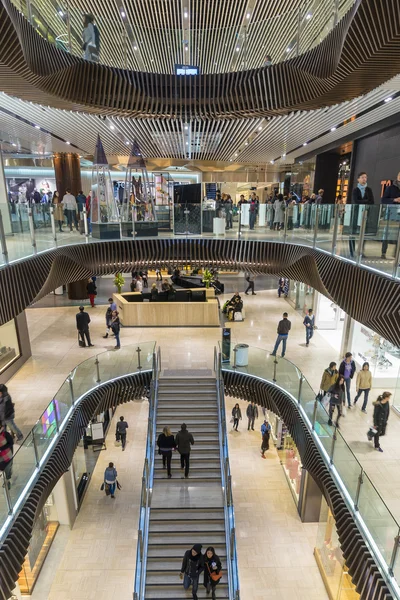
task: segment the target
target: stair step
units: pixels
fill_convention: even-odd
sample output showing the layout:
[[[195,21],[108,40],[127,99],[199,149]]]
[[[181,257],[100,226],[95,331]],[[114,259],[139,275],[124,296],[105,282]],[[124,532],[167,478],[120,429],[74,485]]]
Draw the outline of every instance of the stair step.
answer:
[[[182,565],[182,557],[178,557],[174,558],[169,558],[162,561],[161,566],[159,558],[147,558],[147,566],[146,573],[163,573],[167,574],[174,573],[179,573]],[[226,564],[222,559],[221,562],[223,572],[227,571],[226,570]]]
[[[184,520],[169,522],[150,521],[150,525],[149,532],[153,534],[169,532],[176,533],[195,533],[203,531],[209,528],[210,522],[206,519],[199,520],[195,522],[192,520]],[[219,520],[213,520],[212,525],[213,532],[225,532],[225,522],[223,518]]]
[[[218,423],[218,414],[216,410],[214,414],[203,414],[202,412],[198,412],[194,414],[186,409],[180,409],[179,411],[173,412],[167,409],[164,411],[157,410],[157,423],[161,428],[161,424],[164,426],[168,424],[171,419],[178,421],[184,416],[186,420],[186,424],[189,426],[191,423],[196,425],[200,423],[209,424],[214,424]]]
[[[178,557],[182,562],[185,551],[192,547],[194,542],[190,543],[182,543],[178,544],[174,542],[173,544],[169,543],[166,547],[162,544],[157,544],[149,545],[148,550],[147,559],[162,560],[161,567],[164,560],[170,560]],[[220,558],[226,558],[226,551],[225,542],[219,546],[207,542],[204,550],[210,545],[214,547],[217,554]],[[195,542],[198,543],[196,538]]]
[[[169,585],[146,584],[145,593],[145,600],[151,600],[155,599],[160,600],[187,600],[192,597],[184,589],[178,573],[177,577],[179,583]],[[216,593],[219,600],[229,597],[228,592],[228,585],[222,582],[218,584]],[[201,576],[198,592],[198,598],[202,600],[211,597],[206,595],[206,591],[203,585]]]
[[[161,572],[160,574],[154,573],[146,576],[146,589],[148,585],[167,586],[175,586],[178,588],[183,587],[182,582],[179,577],[179,570],[178,573],[167,573],[165,574]],[[203,585],[203,581],[204,575],[201,573],[199,583],[199,590]],[[219,590],[223,582],[222,581],[217,585]]]
[[[166,472],[162,471],[155,471],[154,475],[154,479],[158,481],[173,482],[179,481],[181,484],[183,479],[189,483],[194,480],[199,481],[216,481],[221,479],[220,469],[213,471],[209,470],[204,472],[198,472],[194,469],[190,468],[189,477],[187,480],[183,477],[183,471],[179,470],[180,471],[174,470],[172,467],[171,473],[172,477],[168,479]]]
[[[185,413],[188,419],[190,418],[194,420],[197,419],[207,420],[208,419],[213,419],[218,420],[218,411],[216,407],[213,411],[211,408],[207,409],[199,408],[192,408],[186,405],[185,409]],[[158,407],[157,414],[157,419],[174,418],[178,418],[180,415],[183,409],[182,407],[178,407],[174,408],[170,407],[166,407],[162,405]]]
[[[205,424],[191,425],[185,420],[181,419],[174,424],[173,422],[169,421],[168,426],[170,427],[172,435],[176,435],[180,429],[181,422],[186,422],[188,431],[193,434],[196,443],[196,435],[198,436],[204,434],[215,435],[216,439],[218,439],[218,424]],[[156,436],[160,435],[162,432],[164,423],[160,424],[157,423]]]
[[[204,470],[211,469],[216,469],[220,470],[220,462],[217,458],[214,460],[210,459],[202,460],[198,457],[195,459],[194,457],[190,459],[190,464],[191,468],[201,470],[206,469]],[[155,465],[155,470],[161,470],[161,471],[165,470],[163,467],[161,458],[160,456],[160,460],[156,460]],[[176,466],[172,461],[172,467],[179,466],[179,462]]]
[[[183,518],[187,520],[194,519],[217,519],[224,518],[224,508],[219,509],[217,508],[204,506],[204,507],[196,509],[197,508],[185,508],[181,507],[171,508],[151,508],[150,515],[150,520],[165,520],[169,519],[174,520]]]
[[[196,533],[196,537],[195,542],[193,542],[193,536],[191,533],[179,532],[170,532],[163,534],[155,534],[149,533],[149,546],[161,545],[165,545],[165,556],[168,556],[168,550],[171,544],[181,544],[188,549],[192,547],[194,543],[199,543],[206,547],[211,546],[215,547],[226,544],[225,533],[210,531],[202,531]]]

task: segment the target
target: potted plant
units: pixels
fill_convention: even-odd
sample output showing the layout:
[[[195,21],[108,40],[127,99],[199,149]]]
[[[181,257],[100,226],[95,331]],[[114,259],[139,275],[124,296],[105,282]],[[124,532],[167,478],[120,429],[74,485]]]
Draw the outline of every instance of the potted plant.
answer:
[[[213,281],[214,277],[213,273],[208,269],[206,268],[204,271],[202,281],[207,289],[210,287],[210,283]]]
[[[121,273],[118,273],[115,277],[114,281],[114,285],[115,285],[117,289],[117,293],[120,294],[123,286],[124,286],[125,280]]]

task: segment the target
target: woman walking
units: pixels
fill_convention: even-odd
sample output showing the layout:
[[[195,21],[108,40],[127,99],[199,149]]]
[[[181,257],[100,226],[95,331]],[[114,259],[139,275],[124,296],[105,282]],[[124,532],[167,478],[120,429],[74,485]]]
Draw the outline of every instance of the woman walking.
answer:
[[[168,426],[164,426],[162,433],[158,436],[157,445],[159,449],[159,452],[162,456],[163,465],[163,469],[167,469],[167,474],[168,478],[172,478],[171,469],[172,450],[175,450],[176,446],[174,436]]]
[[[111,329],[115,337],[116,343],[116,345],[114,349],[120,349],[120,323],[119,314],[117,310],[114,310],[112,314],[111,327]]]
[[[221,570],[222,570],[221,560],[215,553],[214,547],[208,547],[204,556],[204,586],[208,594],[212,593],[212,600],[216,600],[216,595],[215,591],[218,584],[222,576]]]
[[[373,422],[374,426],[377,431],[374,437],[374,448],[380,452],[384,452],[380,446],[380,436],[384,436],[386,432],[387,423],[389,415],[390,409],[390,405],[389,401],[392,394],[386,390],[385,392],[377,398],[377,400],[373,403],[374,407]]]
[[[336,423],[336,427],[339,428],[339,420],[342,415],[342,407],[345,403],[345,389],[344,378],[341,374],[336,383],[330,387],[328,391],[330,394],[329,412],[329,416],[328,425],[332,426],[332,422],[333,412],[337,406],[338,412]]]
[[[115,499],[115,491],[117,480],[117,471],[114,466],[114,462],[110,462],[108,467],[105,469],[104,478],[104,482],[105,486],[108,486],[108,489],[111,495],[111,498]]]
[[[63,205],[61,204],[61,200],[58,191],[55,191],[53,197],[52,201],[54,210],[53,212],[55,221],[57,221],[59,228],[59,232],[63,232],[62,225],[64,220]]]
[[[285,205],[283,197],[283,195],[279,193],[274,203],[274,230],[276,229],[280,230],[281,229],[283,224],[284,224],[284,213]]]
[[[269,450],[270,430],[271,429],[266,428],[263,432],[262,436],[261,453],[262,458],[265,459],[265,452]]]
[[[369,393],[372,387],[372,375],[369,369],[369,363],[365,362],[362,367],[362,370],[358,372],[356,382],[356,388],[357,394],[354,400],[354,405],[356,404],[363,391],[364,393],[364,399],[362,407],[362,412],[367,413],[366,408],[367,406]]]
[[[238,431],[238,427],[239,421],[240,420],[242,419],[241,410],[238,403],[237,402],[232,410],[233,426],[233,427],[234,430]]]
[[[329,390],[336,382],[338,378],[338,372],[337,367],[337,363],[332,361],[327,369],[324,370],[322,378],[320,385],[320,389],[326,394]]]

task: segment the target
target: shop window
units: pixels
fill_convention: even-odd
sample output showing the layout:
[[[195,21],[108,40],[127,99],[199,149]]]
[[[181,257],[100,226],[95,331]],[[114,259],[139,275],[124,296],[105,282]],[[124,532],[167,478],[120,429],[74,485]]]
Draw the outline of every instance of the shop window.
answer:
[[[12,320],[0,327],[0,373],[7,369],[11,364],[21,356],[17,331],[15,321]]]

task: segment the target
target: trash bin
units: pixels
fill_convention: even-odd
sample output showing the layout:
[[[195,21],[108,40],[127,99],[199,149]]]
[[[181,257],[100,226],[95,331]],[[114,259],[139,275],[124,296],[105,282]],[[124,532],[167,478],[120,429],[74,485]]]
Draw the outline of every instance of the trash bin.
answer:
[[[245,344],[238,344],[235,346],[236,356],[236,366],[241,367],[247,366],[248,364],[248,351],[249,345]]]

